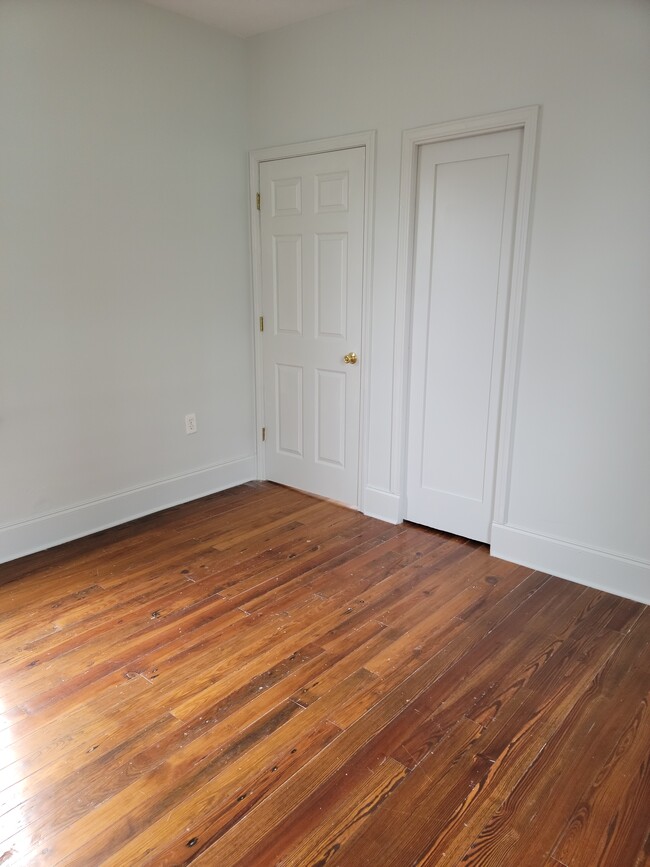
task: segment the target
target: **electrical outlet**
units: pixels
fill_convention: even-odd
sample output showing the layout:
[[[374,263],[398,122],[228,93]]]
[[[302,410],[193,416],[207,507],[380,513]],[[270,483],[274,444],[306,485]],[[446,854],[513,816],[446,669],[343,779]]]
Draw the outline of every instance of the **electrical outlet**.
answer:
[[[185,424],[186,434],[193,434],[197,432],[197,428],[196,413],[190,413],[185,416]]]

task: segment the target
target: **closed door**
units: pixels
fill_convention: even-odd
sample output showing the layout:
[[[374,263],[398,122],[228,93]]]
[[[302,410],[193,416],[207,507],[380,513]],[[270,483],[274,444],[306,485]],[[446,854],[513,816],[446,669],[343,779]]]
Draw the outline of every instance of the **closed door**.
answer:
[[[264,162],[260,167],[263,331],[262,337],[267,478],[353,506],[358,506],[358,490],[362,300],[365,148],[355,148],[315,155]]]
[[[522,130],[511,130],[422,146],[419,153],[413,282],[413,313],[407,473],[407,519],[481,541],[489,541],[493,508],[499,420],[511,272],[512,249],[522,143]]]

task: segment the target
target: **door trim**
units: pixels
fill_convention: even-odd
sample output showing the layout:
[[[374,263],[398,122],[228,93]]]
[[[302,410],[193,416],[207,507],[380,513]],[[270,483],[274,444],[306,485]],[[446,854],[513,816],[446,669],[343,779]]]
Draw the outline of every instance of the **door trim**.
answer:
[[[374,213],[374,194],[376,130],[362,132],[309,141],[254,150],[249,153],[249,201],[253,306],[255,377],[255,399],[257,478],[266,480],[265,447],[260,433],[265,426],[263,363],[261,336],[258,324],[262,311],[261,240],[260,213],[257,209],[256,197],[259,190],[260,164],[264,162],[361,147],[365,149],[362,303],[361,374],[359,453],[359,473],[357,485],[357,509],[364,511],[364,494],[366,481],[369,432],[368,404],[370,373],[372,264]]]
[[[408,398],[410,384],[411,320],[413,288],[413,262],[417,177],[419,148],[427,144],[513,129],[523,129],[521,164],[513,244],[513,256],[499,421],[493,514],[493,523],[506,524],[507,519],[516,400],[520,359],[522,318],[529,242],[529,229],[533,192],[538,123],[540,107],[535,105],[487,115],[437,124],[403,131],[402,142],[395,326],[392,436],[391,459],[391,490],[399,494],[399,519],[403,520],[406,509],[406,490]]]

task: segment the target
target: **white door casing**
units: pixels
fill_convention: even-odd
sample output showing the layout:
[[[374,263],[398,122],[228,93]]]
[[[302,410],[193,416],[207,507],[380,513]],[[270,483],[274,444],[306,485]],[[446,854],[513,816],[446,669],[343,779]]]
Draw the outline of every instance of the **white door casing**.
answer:
[[[261,162],[259,166],[261,205],[260,232],[261,311],[265,322],[260,342],[263,385],[263,409],[266,432],[265,466],[267,478],[357,507],[358,503],[360,407],[362,352],[362,292],[364,261],[365,148],[361,147]],[[357,353],[357,364],[343,361],[349,353]]]
[[[419,149],[413,265],[413,293],[406,494],[408,519],[482,541],[489,541],[492,524],[501,397],[522,142],[521,128],[422,145]]]

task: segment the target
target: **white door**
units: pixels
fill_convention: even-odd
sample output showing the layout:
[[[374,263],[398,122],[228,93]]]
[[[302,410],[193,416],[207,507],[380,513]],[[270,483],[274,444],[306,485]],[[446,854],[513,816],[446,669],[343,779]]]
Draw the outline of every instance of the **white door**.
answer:
[[[489,541],[493,508],[498,430],[511,271],[512,249],[523,131],[513,130],[423,145],[419,155],[413,279],[413,314],[407,474],[407,519],[481,541]]]
[[[365,148],[361,147],[314,155],[263,162],[260,167],[263,331],[262,337],[267,478],[353,506],[358,506],[358,489],[362,299]]]

